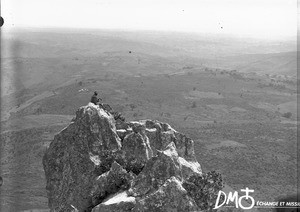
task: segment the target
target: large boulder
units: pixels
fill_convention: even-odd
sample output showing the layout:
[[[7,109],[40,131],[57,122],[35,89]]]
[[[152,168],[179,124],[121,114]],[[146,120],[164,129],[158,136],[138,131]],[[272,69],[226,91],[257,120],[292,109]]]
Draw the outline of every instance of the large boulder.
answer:
[[[43,162],[47,183],[46,188],[48,192],[49,207],[53,211],[71,211],[74,207],[83,211],[93,206],[92,201],[91,191],[93,187],[97,182],[98,176],[107,171],[111,167],[111,162],[107,160],[107,155],[111,155],[115,152],[121,149],[120,139],[117,135],[114,123],[114,117],[94,104],[91,103],[86,106],[80,108],[76,113],[76,117],[74,122],[57,134],[47,150],[43,158]]]
[[[117,129],[113,115],[92,103],[80,108],[76,113],[76,117],[70,125],[57,134],[44,155],[43,162],[47,183],[47,188],[50,211],[66,212],[73,211],[85,212],[116,211],[199,211],[199,198],[195,196],[194,182],[189,179],[199,179],[203,176],[200,165],[195,157],[193,140],[175,130],[168,124],[157,121],[147,120],[140,121],[119,123]]]

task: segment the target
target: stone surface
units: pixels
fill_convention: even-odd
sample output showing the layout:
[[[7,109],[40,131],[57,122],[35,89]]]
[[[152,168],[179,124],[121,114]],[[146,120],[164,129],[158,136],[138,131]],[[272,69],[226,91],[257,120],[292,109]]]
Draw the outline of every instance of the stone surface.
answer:
[[[93,186],[93,188],[91,192],[92,200],[93,205],[96,205],[102,202],[109,195],[114,194],[119,191],[121,190],[125,190],[129,188],[132,181],[135,177],[135,175],[131,172],[128,173],[125,169],[116,162],[113,162],[109,171],[104,173],[98,177],[97,178]]]
[[[46,152],[43,159],[43,163],[46,176],[50,211],[66,212],[71,211],[87,212],[114,211],[192,211],[199,210],[192,190],[187,191],[183,185],[188,185],[187,188],[194,188],[191,176],[198,178],[203,176],[200,165],[195,157],[193,140],[175,130],[168,124],[150,120],[127,122],[118,119],[117,127],[113,115],[92,103],[80,108],[76,113],[76,117],[70,125],[56,135]]]
[[[170,143],[170,144],[165,151],[158,151],[157,156],[151,158],[146,165],[139,175],[134,180],[130,191],[133,196],[142,196],[152,192],[152,191],[157,190],[160,186],[164,184],[166,180],[174,176],[181,180],[182,180],[182,168],[180,163],[178,159],[178,155],[176,151],[174,143]]]
[[[152,158],[153,154],[152,149],[151,149],[148,137],[143,133],[145,132],[132,132],[125,137],[122,143],[122,150],[124,161],[126,161],[126,165],[127,169],[131,170],[135,173],[138,174],[143,168],[149,159]]]
[[[179,179],[174,176],[165,181],[165,183],[154,192],[138,200],[135,206],[131,211],[142,211],[153,212],[151,211],[160,212],[177,212],[196,211],[200,211],[195,202],[189,195],[188,197],[187,191],[183,188]]]

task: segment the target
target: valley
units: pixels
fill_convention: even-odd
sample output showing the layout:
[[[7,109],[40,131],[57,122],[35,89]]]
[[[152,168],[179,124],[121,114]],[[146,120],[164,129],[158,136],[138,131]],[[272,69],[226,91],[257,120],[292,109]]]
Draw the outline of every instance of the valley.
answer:
[[[297,193],[297,176],[297,85],[296,54],[291,51],[286,51],[290,45],[268,49],[269,43],[254,52],[254,43],[226,40],[229,49],[216,53],[208,52],[214,46],[218,49],[223,48],[224,43],[204,40],[186,35],[175,35],[163,43],[168,34],[159,35],[148,33],[122,32],[118,33],[101,31],[93,32],[45,32],[23,31],[14,34],[13,42],[6,42],[7,50],[2,59],[4,65],[1,71],[5,81],[1,90],[1,158],[0,173],[4,180],[0,193],[1,211],[18,211],[34,209],[47,210],[47,198],[42,160],[43,153],[55,135],[70,123],[77,109],[88,103],[94,91],[98,91],[100,97],[115,110],[121,113],[128,120],[153,119],[168,123],[176,129],[194,140],[197,159],[205,172],[215,170],[222,174],[227,185],[238,191],[247,187],[255,190],[254,199],[262,201],[273,201],[278,197]]]

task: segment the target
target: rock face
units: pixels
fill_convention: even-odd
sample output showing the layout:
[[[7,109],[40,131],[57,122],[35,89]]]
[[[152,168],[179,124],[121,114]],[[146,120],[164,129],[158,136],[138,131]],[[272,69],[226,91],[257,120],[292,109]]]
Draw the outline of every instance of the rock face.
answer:
[[[192,197],[188,196],[187,191],[182,187],[181,182],[178,178],[173,176],[166,180],[164,184],[163,184],[156,190],[151,193],[146,197],[137,202],[137,203],[133,209],[133,211],[162,211],[160,212],[169,211],[198,211],[200,210],[195,202]]]
[[[47,183],[47,190],[50,210],[62,212],[75,211],[92,211],[96,212],[105,211],[199,211],[201,206],[189,191],[183,186],[186,181],[192,177],[203,177],[200,165],[197,161],[194,152],[194,145],[191,139],[176,131],[168,124],[150,120],[116,124],[113,116],[108,112],[91,103],[80,108],[76,113],[76,117],[70,125],[57,134],[44,155],[43,162]]]
[[[73,123],[56,135],[44,156],[43,162],[47,183],[47,187],[49,203],[49,207],[54,211],[71,211],[74,205],[79,210],[87,210],[92,204],[91,190],[97,181],[97,177],[109,170],[111,165],[106,156],[121,149],[121,141],[116,132],[113,117],[103,110],[96,107],[92,103],[87,106],[80,108],[76,113],[76,117]]]

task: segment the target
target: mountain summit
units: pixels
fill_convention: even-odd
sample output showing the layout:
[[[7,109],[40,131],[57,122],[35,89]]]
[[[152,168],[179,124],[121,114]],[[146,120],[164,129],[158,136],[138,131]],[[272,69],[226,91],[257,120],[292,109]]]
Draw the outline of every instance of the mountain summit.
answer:
[[[86,106],[81,107],[76,111],[76,116],[68,126],[55,136],[43,158],[43,164],[47,181],[48,203],[51,211],[65,212],[70,211],[90,212],[115,211],[199,211],[210,209],[218,191],[222,188],[222,180],[220,175],[214,172],[206,174],[202,173],[201,167],[195,157],[193,140],[173,129],[169,124],[151,120],[146,120],[131,122],[123,122],[117,124],[112,114],[96,105],[90,103]]]

